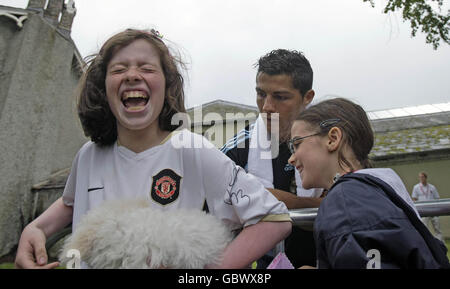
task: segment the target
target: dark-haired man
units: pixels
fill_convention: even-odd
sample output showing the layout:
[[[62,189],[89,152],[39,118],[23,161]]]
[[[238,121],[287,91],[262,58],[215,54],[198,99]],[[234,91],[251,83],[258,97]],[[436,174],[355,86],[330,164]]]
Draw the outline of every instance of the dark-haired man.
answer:
[[[294,167],[287,162],[290,155],[287,143],[290,137],[290,129],[293,121],[312,101],[315,93],[312,88],[313,72],[309,62],[301,52],[282,49],[272,51],[260,58],[256,66],[258,70],[256,77],[256,84],[257,104],[260,114],[255,123],[247,127],[224,145],[222,151],[238,165],[244,168],[248,172],[259,178],[266,188],[270,191],[290,209],[318,207],[321,201],[322,190],[317,189],[305,190],[301,187],[301,179]],[[291,235],[285,240],[285,252],[295,267],[306,265],[315,266],[316,261],[314,241],[312,232],[293,226]],[[258,261],[257,268],[267,268],[274,256],[274,251],[270,251]],[[269,140],[269,146],[261,145],[261,140]],[[271,154],[271,158],[264,157],[267,152]]]

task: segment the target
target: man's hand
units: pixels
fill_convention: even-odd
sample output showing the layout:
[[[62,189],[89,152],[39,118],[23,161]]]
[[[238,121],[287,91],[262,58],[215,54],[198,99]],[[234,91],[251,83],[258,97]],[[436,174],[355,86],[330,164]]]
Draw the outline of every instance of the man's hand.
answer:
[[[318,198],[312,197],[298,197],[298,196],[288,192],[281,190],[277,189],[265,188],[270,192],[280,201],[284,203],[289,210],[293,209],[310,208],[317,208],[321,205],[320,204],[323,199],[323,197]]]

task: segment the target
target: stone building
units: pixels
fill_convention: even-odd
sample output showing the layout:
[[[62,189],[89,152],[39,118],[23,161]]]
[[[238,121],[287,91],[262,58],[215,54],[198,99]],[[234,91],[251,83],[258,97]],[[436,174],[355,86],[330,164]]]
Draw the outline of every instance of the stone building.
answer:
[[[14,253],[23,227],[33,219],[41,210],[38,205],[45,202],[31,188],[58,172],[69,167],[77,151],[86,140],[84,136],[76,114],[74,93],[84,65],[79,53],[70,36],[71,26],[76,12],[73,1],[55,0],[30,0],[26,9],[14,8],[0,5],[0,164],[0,258]]]
[[[207,138],[218,148],[219,148],[231,138],[246,126],[255,121],[258,115],[258,111],[257,107],[240,104],[222,100],[216,100],[201,105],[199,106],[187,109],[190,121],[190,127],[193,132],[204,135]]]

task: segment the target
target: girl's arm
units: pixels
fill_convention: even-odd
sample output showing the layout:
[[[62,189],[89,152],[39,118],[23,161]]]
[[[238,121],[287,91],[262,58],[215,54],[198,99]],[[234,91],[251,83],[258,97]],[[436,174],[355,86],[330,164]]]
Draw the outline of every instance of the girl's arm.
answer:
[[[285,239],[290,234],[292,226],[291,222],[265,222],[263,221],[256,224],[245,227],[237,237],[229,244],[225,250],[221,264],[216,269],[221,269],[225,268],[230,269],[248,268],[251,263],[259,258],[276,246],[276,244]]]
[[[53,268],[59,265],[58,261],[47,265],[48,259],[45,244],[47,238],[67,226],[72,221],[73,208],[64,204],[62,198],[58,198],[48,209],[32,222],[26,226],[21,236],[19,243],[15,263],[16,268],[39,268],[48,269]]]

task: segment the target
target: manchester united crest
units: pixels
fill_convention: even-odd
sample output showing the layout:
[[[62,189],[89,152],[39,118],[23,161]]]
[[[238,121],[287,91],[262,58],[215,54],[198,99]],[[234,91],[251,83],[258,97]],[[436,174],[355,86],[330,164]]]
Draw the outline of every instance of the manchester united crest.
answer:
[[[170,169],[164,169],[154,176],[153,177],[151,192],[151,196],[153,200],[162,205],[166,205],[174,201],[178,198],[180,189],[180,182],[182,177],[180,176]]]

